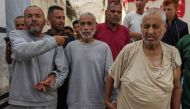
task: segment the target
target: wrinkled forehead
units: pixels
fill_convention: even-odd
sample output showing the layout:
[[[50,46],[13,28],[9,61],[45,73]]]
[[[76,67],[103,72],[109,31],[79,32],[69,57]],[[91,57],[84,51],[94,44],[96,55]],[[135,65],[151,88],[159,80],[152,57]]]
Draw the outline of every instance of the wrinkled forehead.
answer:
[[[81,22],[91,22],[95,23],[96,22],[93,16],[87,15],[83,16],[80,16],[79,20],[79,24]]]
[[[142,24],[148,24],[153,23],[158,24],[156,23],[160,24],[165,23],[162,19],[160,15],[155,13],[150,13],[152,14],[145,15],[142,20]]]
[[[34,6],[36,7],[32,6],[34,7],[27,7],[24,12],[24,15],[31,14],[39,14],[43,16],[44,16],[44,14],[41,8]]]

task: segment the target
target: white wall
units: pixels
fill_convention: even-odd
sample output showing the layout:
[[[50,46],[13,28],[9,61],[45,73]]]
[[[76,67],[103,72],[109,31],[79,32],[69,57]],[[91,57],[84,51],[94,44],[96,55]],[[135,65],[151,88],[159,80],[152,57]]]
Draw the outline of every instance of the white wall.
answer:
[[[1,13],[0,18],[0,27],[6,27],[6,23],[5,10],[5,0],[0,0],[0,15]]]

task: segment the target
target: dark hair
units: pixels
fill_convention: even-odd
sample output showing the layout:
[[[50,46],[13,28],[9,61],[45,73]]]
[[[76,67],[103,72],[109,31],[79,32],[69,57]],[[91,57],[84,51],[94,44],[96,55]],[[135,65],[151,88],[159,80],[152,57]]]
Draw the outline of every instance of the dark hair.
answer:
[[[175,4],[175,6],[179,6],[178,5],[179,0],[164,0],[163,2],[163,6],[166,6],[170,4]]]
[[[72,22],[73,28],[75,24],[79,24],[79,20],[75,20],[74,22],[73,20],[73,24]]]
[[[50,16],[53,12],[55,10],[59,10],[63,11],[64,9],[61,7],[57,5],[53,5],[49,7],[48,10],[48,14],[46,15]]]
[[[24,16],[17,16],[15,19],[15,23],[17,19],[24,18]]]
[[[65,26],[64,29],[67,29],[73,32],[74,32],[72,28],[72,27],[69,26]]]

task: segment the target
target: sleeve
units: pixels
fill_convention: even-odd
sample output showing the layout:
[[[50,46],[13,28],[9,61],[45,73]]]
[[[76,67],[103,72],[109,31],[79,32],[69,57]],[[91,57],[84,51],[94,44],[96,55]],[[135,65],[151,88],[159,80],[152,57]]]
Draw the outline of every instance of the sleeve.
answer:
[[[188,24],[186,23],[185,22],[184,28],[181,33],[181,37],[182,37],[189,34]]]
[[[46,38],[42,38],[44,39],[35,42],[33,41],[26,41],[26,36],[23,36],[28,34],[24,34],[24,31],[20,31],[16,30],[18,31],[14,30],[16,31],[12,31],[9,35],[11,41],[12,49],[12,58],[18,61],[28,60],[34,57],[44,53],[56,47],[57,47],[57,45],[56,41],[54,37]]]
[[[114,88],[118,88],[120,85],[120,79],[123,74],[124,71],[127,65],[128,58],[127,58],[129,54],[129,49],[126,45],[126,47],[122,49],[122,50],[119,54],[109,70],[109,74],[114,80]]]
[[[55,88],[57,88],[61,86],[67,77],[68,75],[69,70],[68,69],[68,64],[65,53],[64,52],[63,48],[64,47],[60,46],[56,48],[56,51],[54,59],[55,68],[57,69],[55,69],[56,79]]]
[[[173,65],[174,68],[179,67],[181,67],[182,62],[181,61],[180,53],[179,53],[178,49],[174,48],[173,54],[174,58],[173,56],[174,60],[174,67]]]
[[[107,45],[106,49],[105,62],[105,78],[104,78],[106,81],[106,76],[109,71],[109,69],[111,66],[113,62],[113,59],[111,51],[108,45]]]
[[[183,40],[187,37],[185,36],[179,40],[177,44],[177,47],[179,51],[182,63],[181,67],[182,71],[184,68],[184,64],[186,61],[184,58],[184,53],[185,55],[184,50],[184,44],[185,44]]]
[[[65,50],[65,54],[68,62],[69,67],[70,67],[71,59],[72,54],[71,56],[70,45],[70,43],[66,46]]]

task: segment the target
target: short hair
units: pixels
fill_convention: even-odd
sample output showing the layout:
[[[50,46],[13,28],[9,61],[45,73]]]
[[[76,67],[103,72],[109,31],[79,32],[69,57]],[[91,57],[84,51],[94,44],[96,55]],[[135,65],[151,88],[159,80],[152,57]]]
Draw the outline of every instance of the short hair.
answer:
[[[85,12],[81,14],[79,18],[79,23],[81,18],[81,17],[88,16],[92,17],[94,19],[94,23],[96,23],[96,18],[92,13],[88,12]]]
[[[111,5],[119,6],[122,7],[121,2],[118,0],[112,0],[108,2],[107,10],[111,8]]]
[[[16,22],[17,19],[21,19],[22,17],[24,20],[24,16],[17,16],[14,21]]]
[[[48,15],[47,13],[48,17],[52,14],[54,10],[59,10],[64,11],[64,10],[61,6],[55,5],[53,5],[49,7],[48,10]]]
[[[74,27],[75,24],[79,24],[79,20],[78,19],[74,21],[73,20],[72,26]]]
[[[163,6],[168,6],[170,4],[175,4],[176,8],[178,6],[179,0],[164,0],[163,2]]]
[[[25,18],[26,11],[27,9],[32,8],[39,8],[40,9],[42,13],[44,18],[45,18],[44,13],[42,9],[36,5],[33,5],[26,7],[24,11],[24,16]]]
[[[164,11],[158,8],[156,8],[154,7],[149,9],[143,13],[143,18],[141,19],[144,19],[144,17],[151,14],[155,14],[159,15],[162,21],[165,22],[166,22],[166,15]]]
[[[67,29],[73,32],[74,32],[72,28],[72,27],[69,26],[65,26],[64,29]]]

